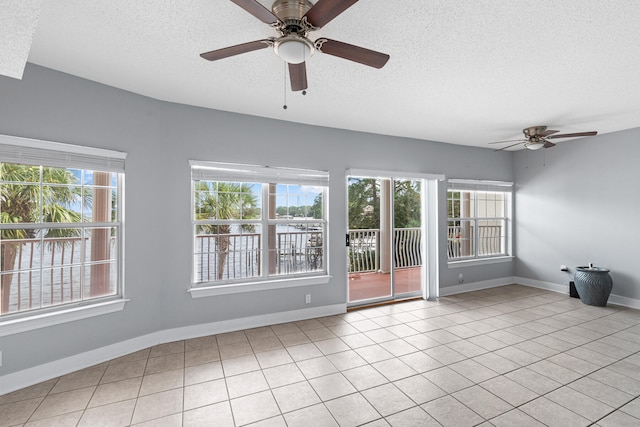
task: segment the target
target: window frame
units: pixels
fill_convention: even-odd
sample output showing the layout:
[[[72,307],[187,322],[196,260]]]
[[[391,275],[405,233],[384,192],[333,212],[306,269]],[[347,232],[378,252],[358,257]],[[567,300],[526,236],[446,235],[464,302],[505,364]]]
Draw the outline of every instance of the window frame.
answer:
[[[322,284],[330,281],[329,266],[328,236],[329,232],[328,209],[329,175],[326,171],[311,170],[191,160],[191,186],[190,207],[192,242],[191,275],[189,292],[193,298],[217,295]],[[260,224],[260,275],[253,277],[245,277],[219,280],[197,281],[196,226],[201,225],[230,224],[240,225],[244,223]],[[269,273],[269,228],[281,224],[322,224],[322,269],[288,273]],[[255,219],[240,219],[228,220],[222,219],[196,220],[196,185],[198,181],[256,184],[260,186],[260,216]],[[322,219],[303,218],[292,219],[270,218],[269,210],[269,189],[271,184],[281,185],[310,185],[322,187]],[[274,213],[277,206],[273,206]]]
[[[480,180],[448,179],[446,196],[447,202],[447,229],[451,221],[469,221],[474,225],[473,250],[474,255],[450,259],[447,249],[447,263],[449,268],[454,268],[477,265],[506,262],[511,262],[512,258],[513,236],[512,230],[513,224],[513,182]],[[478,223],[483,221],[504,221],[504,252],[495,254],[479,255],[479,247],[480,241]],[[449,217],[450,192],[472,192],[475,201],[474,210],[470,217]],[[478,213],[479,203],[478,193],[502,193],[504,197],[504,216],[488,217],[480,217]],[[446,246],[449,250],[449,240]]]
[[[0,317],[0,337],[123,310],[126,303],[124,279],[124,198],[125,162],[127,154],[123,152],[56,142],[4,135],[0,135],[0,162],[24,165],[38,166],[42,172],[43,167],[61,168],[87,171],[116,173],[116,195],[117,217],[114,221],[104,222],[85,221],[62,223],[47,223],[40,221],[34,223],[0,224],[1,229],[13,229],[76,228],[80,230],[105,227],[115,229],[116,236],[115,255],[115,293],[107,295],[66,302],[23,311],[9,313]],[[83,258],[78,265],[82,265],[81,272],[92,263]],[[40,176],[39,186],[47,185]],[[46,266],[42,263],[38,268],[41,272]]]

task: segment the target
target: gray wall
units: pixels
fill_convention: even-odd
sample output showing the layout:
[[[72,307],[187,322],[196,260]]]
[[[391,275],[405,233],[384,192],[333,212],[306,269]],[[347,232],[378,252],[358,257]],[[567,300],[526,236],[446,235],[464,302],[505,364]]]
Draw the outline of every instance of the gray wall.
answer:
[[[515,272],[516,276],[559,284],[569,282],[569,276],[559,270],[562,263],[570,267],[572,276],[577,266],[593,263],[598,266],[610,268],[614,283],[612,294],[635,299],[640,298],[640,277],[637,270],[640,236],[637,220],[640,209],[640,192],[638,188],[640,169],[638,162],[640,158],[640,128],[585,139],[562,142],[552,149],[533,151],[521,150],[514,155],[514,172],[516,183],[516,209],[517,213],[515,254],[517,258]]]
[[[313,306],[346,303],[346,254],[343,241],[346,230],[345,170],[349,168],[379,169],[442,174],[452,178],[470,178],[512,181],[512,154],[489,150],[303,125],[161,102],[29,64],[22,81],[0,77],[0,134],[12,135],[124,151],[128,153],[126,169],[126,296],[131,300],[121,312],[0,338],[3,361],[0,376],[159,330],[305,308],[304,294],[312,292]],[[333,279],[325,285],[195,299],[188,295],[191,262],[190,183],[189,159],[237,162],[330,170],[330,263]],[[513,276],[512,263],[490,267],[464,268],[465,283]],[[457,285],[458,270],[448,270],[446,266],[446,220],[442,217],[440,286]],[[440,211],[446,216],[446,194],[440,193]]]

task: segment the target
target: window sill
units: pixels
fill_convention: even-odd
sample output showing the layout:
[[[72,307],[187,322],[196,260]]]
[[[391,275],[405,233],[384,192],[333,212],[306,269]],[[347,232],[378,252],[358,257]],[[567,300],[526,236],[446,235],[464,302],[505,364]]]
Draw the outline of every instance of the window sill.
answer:
[[[448,269],[453,269],[473,266],[503,263],[511,262],[514,257],[512,256],[502,256],[498,257],[493,257],[489,258],[475,259],[456,261],[448,261]]]
[[[328,275],[292,278],[246,283],[237,283],[225,285],[219,285],[198,287],[194,287],[188,290],[192,298],[198,298],[223,295],[259,291],[287,288],[325,284],[329,282],[332,277]]]
[[[0,320],[0,337],[11,335],[42,328],[92,317],[98,316],[123,310],[128,299],[119,299],[117,300],[75,307],[68,309],[38,314],[26,317],[4,321]]]

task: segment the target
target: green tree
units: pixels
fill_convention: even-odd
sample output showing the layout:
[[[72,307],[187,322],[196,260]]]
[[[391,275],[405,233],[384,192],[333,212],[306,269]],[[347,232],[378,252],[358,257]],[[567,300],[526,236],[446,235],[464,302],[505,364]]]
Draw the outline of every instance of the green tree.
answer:
[[[461,225],[461,221],[459,219],[461,216],[461,203],[462,193],[459,191],[453,191],[449,190],[447,193],[447,208],[448,218],[453,219],[448,221],[449,230],[451,231],[451,227],[457,227]],[[453,235],[457,236],[458,232]]]
[[[448,197],[448,201],[447,205],[448,209],[448,218],[460,218],[460,208],[461,192],[457,191],[453,191],[449,190],[447,195]]]
[[[323,201],[322,192],[315,196],[314,203],[308,210],[310,216],[314,218],[315,219],[319,219],[323,218]]]
[[[261,215],[257,198],[253,192],[250,184],[221,182],[200,181],[195,184],[195,204],[196,220],[205,220],[258,219]],[[211,234],[216,236],[215,243],[218,256],[217,271],[217,279],[222,280],[230,246],[229,234],[232,230],[230,224],[206,224],[197,226],[197,234]],[[245,225],[245,229],[251,231],[252,227]]]
[[[397,228],[413,228],[421,226],[421,185],[419,180],[394,180],[394,226]]]
[[[380,180],[375,178],[364,178],[350,177],[348,186],[349,200],[349,229],[376,229],[380,227]],[[399,228],[408,228],[421,227],[421,185],[419,180],[394,180],[394,227]]]
[[[348,227],[351,229],[374,229],[379,228],[380,207],[379,199],[380,195],[379,180],[372,178],[366,178],[350,177],[348,184],[348,214],[349,218]]]
[[[39,185],[42,172],[42,182],[54,184],[77,184],[77,178],[67,169],[0,163],[0,178],[4,183],[0,185],[0,223],[5,224],[16,224],[41,222],[48,223],[76,223],[81,221],[80,214],[71,209],[72,204],[82,203],[81,189],[77,186]],[[1,301],[0,314],[9,312],[9,301],[10,297],[16,258],[19,249],[22,244],[21,239],[37,238],[35,229],[25,228],[23,229],[1,229],[0,234],[2,241],[0,253],[0,263],[3,272],[10,272],[3,274],[0,284],[0,297]],[[79,229],[72,228],[68,229],[52,228],[43,231],[45,238],[55,238],[79,236]],[[40,200],[43,201],[40,209]]]

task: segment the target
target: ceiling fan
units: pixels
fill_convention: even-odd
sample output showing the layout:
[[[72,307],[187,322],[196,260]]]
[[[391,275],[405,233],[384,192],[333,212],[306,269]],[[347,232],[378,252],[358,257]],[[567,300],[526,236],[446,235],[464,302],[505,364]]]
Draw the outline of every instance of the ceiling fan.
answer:
[[[524,147],[531,150],[537,150],[541,148],[550,148],[555,146],[556,144],[550,141],[550,139],[567,138],[590,136],[598,135],[596,131],[583,132],[562,134],[558,134],[559,131],[555,130],[548,130],[546,126],[535,126],[522,129],[525,136],[524,139],[493,142],[488,144],[498,144],[512,142],[517,142],[515,143],[501,148],[495,151],[501,151],[520,144],[524,144]]]
[[[213,61],[269,47],[273,48],[276,54],[288,63],[292,91],[299,91],[308,88],[305,61],[317,51],[323,53],[356,62],[376,68],[382,68],[389,59],[389,55],[342,42],[319,37],[314,43],[307,37],[309,33],[324,26],[359,0],[319,0],[314,4],[307,0],[275,0],[270,11],[255,0],[230,0],[234,3],[263,22],[275,28],[279,36],[254,41],[203,53],[199,56],[205,59]]]

